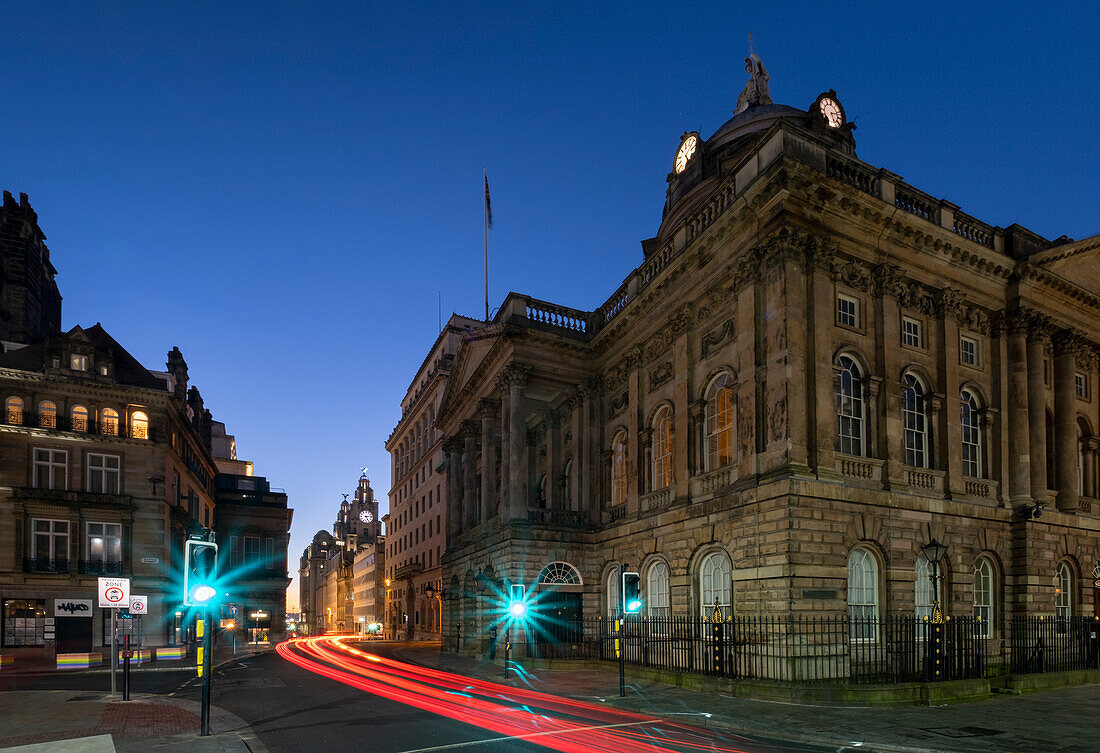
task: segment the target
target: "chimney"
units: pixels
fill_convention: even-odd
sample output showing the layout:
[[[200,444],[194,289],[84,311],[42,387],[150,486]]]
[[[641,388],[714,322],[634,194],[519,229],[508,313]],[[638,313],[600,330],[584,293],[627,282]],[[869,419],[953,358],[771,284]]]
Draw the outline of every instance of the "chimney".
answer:
[[[173,393],[179,400],[185,400],[188,389],[188,367],[178,347],[175,347],[168,353],[166,366],[173,379]]]

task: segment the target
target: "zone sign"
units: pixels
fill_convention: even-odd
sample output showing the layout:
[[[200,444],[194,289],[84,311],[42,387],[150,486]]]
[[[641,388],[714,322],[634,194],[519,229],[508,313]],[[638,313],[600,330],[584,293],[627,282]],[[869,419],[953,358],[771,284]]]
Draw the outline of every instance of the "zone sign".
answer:
[[[98,583],[99,607],[104,608],[128,608],[130,604],[130,578],[108,578],[100,577]]]
[[[143,595],[130,595],[129,611],[131,615],[143,615],[148,614],[148,603],[147,596]]]

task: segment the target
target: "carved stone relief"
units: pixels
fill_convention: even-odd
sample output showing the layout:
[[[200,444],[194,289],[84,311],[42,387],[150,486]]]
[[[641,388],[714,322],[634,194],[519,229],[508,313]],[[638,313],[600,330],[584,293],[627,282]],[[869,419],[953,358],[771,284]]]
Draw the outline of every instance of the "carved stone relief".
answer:
[[[720,326],[710,331],[702,337],[701,348],[701,356],[705,358],[720,345],[734,336],[734,319],[728,319]]]
[[[671,361],[667,361],[655,367],[650,373],[649,378],[649,385],[651,390],[656,388],[671,380],[674,374],[674,369]]]

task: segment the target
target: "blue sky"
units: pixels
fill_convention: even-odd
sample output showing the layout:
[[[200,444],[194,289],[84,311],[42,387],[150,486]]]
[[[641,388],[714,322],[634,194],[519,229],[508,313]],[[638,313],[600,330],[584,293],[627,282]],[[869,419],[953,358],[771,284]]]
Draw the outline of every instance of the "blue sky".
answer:
[[[1095,3],[686,3],[258,3],[76,2],[11,4],[0,43],[5,70],[0,81],[0,188],[30,194],[58,267],[65,328],[98,322],[145,364],[160,369],[171,346],[180,346],[208,406],[237,438],[239,453],[290,495],[295,514],[290,553],[292,570],[314,531],[330,526],[343,492],[351,492],[363,465],[383,498],[389,487],[389,462],[383,444],[400,415],[399,401],[437,332],[437,294],[442,293],[443,313],[482,314],[482,168],[488,168],[496,224],[490,235],[490,301],[495,307],[511,289],[586,310],[600,305],[641,258],[640,242],[658,229],[667,176],[681,132],[698,129],[706,138],[730,117],[743,83],[748,33],[768,68],[775,102],[803,107],[832,87],[855,123],[858,156],[994,225],[1021,224],[1049,238],[1100,233],[1097,124],[1100,120],[1100,14]]]

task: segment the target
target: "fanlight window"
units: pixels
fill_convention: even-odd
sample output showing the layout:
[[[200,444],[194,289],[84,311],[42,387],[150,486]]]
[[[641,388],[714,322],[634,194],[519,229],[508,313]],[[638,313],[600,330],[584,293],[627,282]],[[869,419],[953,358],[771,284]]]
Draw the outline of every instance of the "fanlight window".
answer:
[[[22,398],[13,396],[8,398],[6,402],[7,424],[20,425],[23,423],[24,402]]]
[[[101,427],[101,434],[116,436],[118,433],[119,414],[116,410],[110,408],[106,408],[102,410]]]
[[[139,439],[148,439],[148,420],[147,415],[143,412],[139,411],[133,413],[131,417],[131,437]]]
[[[39,403],[39,425],[43,428],[56,428],[57,424],[57,405],[53,401],[45,400]]]
[[[729,374],[723,374],[712,382],[707,392],[706,403],[707,470],[715,470],[733,463],[733,419],[734,415],[733,402],[733,383]]]
[[[569,563],[557,561],[549,564],[544,568],[540,574],[538,582],[542,584],[573,585],[582,585],[582,579],[577,569]]]

